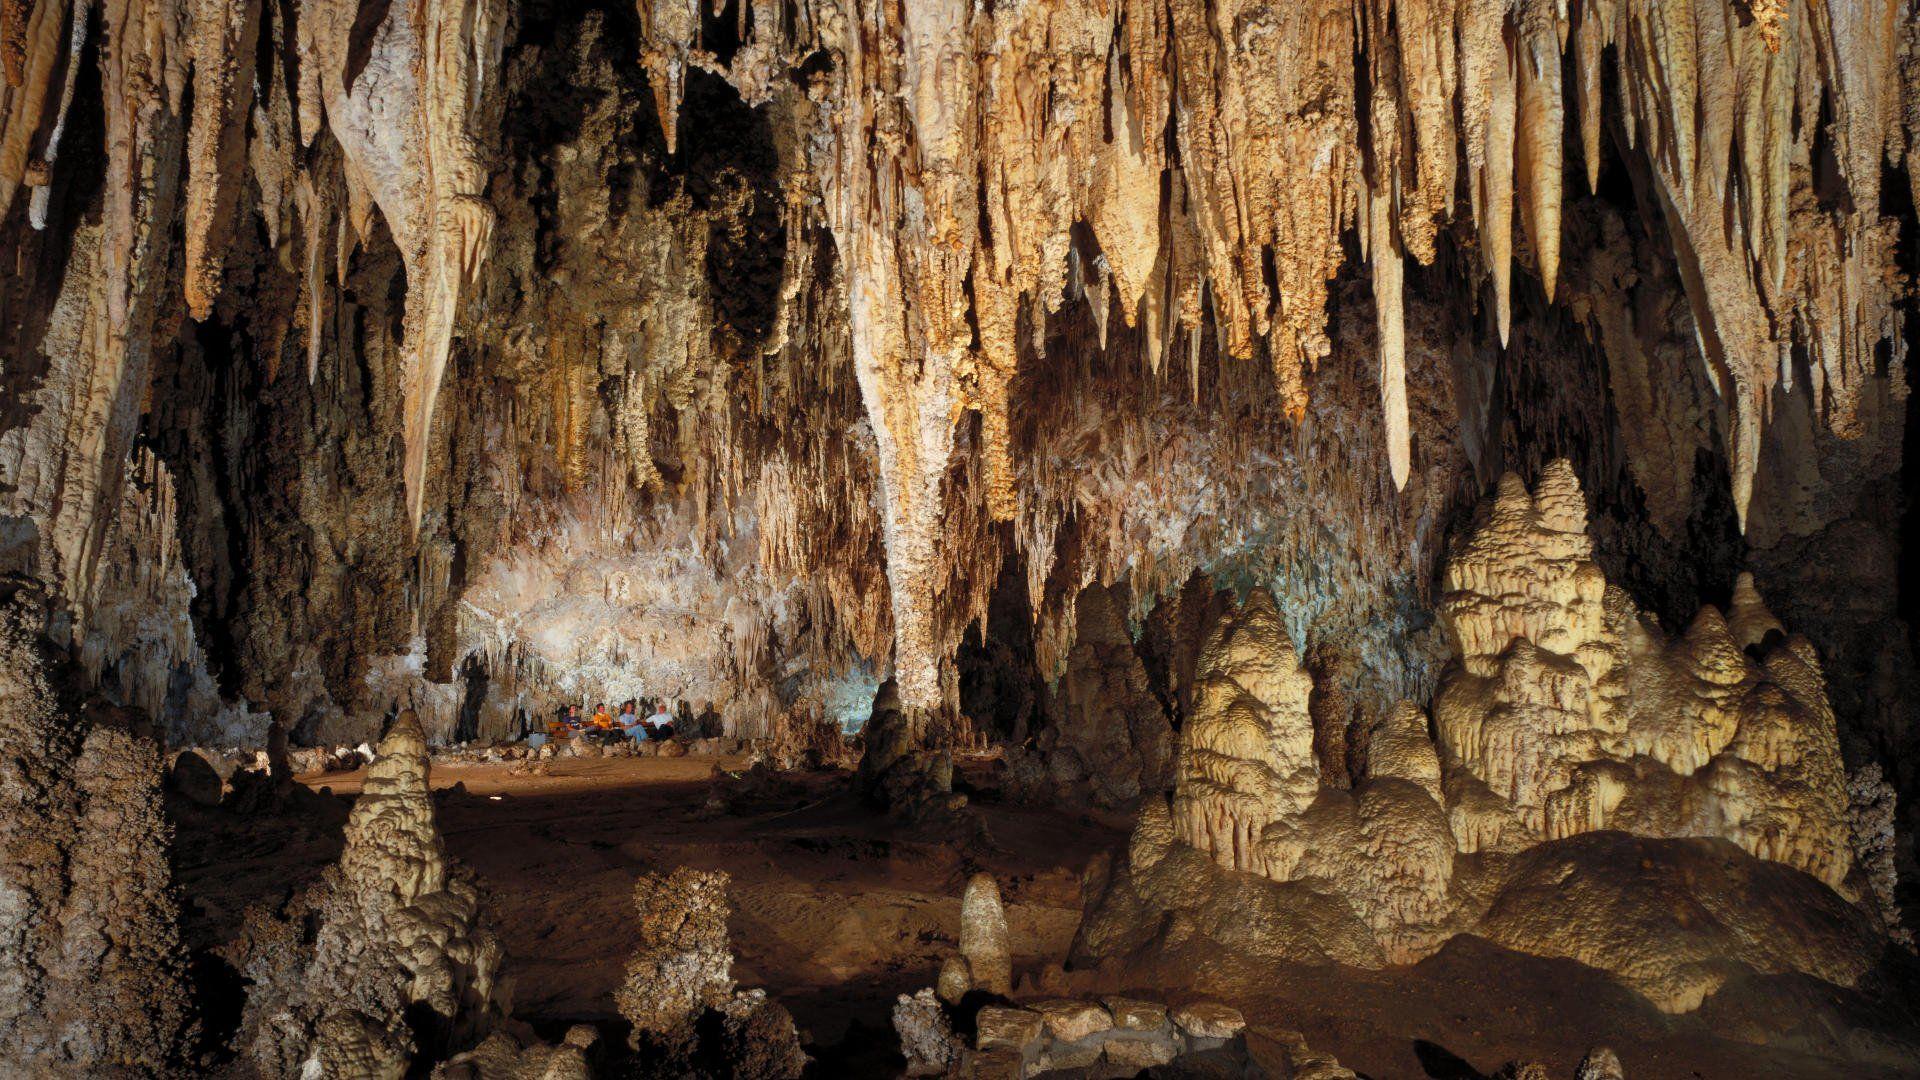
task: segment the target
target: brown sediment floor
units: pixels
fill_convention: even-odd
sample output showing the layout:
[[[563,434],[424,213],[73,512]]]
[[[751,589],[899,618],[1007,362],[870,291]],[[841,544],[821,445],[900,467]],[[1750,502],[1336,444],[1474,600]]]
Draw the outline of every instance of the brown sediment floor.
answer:
[[[612,997],[633,944],[630,891],[636,873],[685,863],[731,874],[736,978],[778,996],[824,1055],[831,1075],[887,1075],[891,1049],[889,1015],[895,995],[933,983],[940,961],[957,946],[960,888],[975,870],[994,873],[1006,897],[1017,974],[1065,959],[1080,915],[1080,873],[1095,855],[1125,839],[1125,820],[976,799],[987,837],[907,831],[858,804],[845,771],[786,775],[778,791],[731,814],[707,808],[713,769],[745,767],[744,758],[560,759],[546,775],[512,775],[507,765],[435,765],[432,776],[447,846],[481,875],[511,955],[516,1016],[548,1031],[575,1021],[617,1023]],[[1517,1057],[1539,1059],[1567,1077],[1585,1048],[1604,1041],[1620,1052],[1632,1077],[1858,1077],[1920,1075],[1900,1062],[1912,1010],[1906,995],[1885,988],[1844,994],[1810,980],[1772,979],[1731,986],[1693,1017],[1665,1017],[1602,975],[1574,963],[1527,957],[1463,936],[1417,966],[1379,971],[1227,964],[1199,955],[1185,968],[1072,973],[1064,990],[1135,989],[1180,997],[1189,984],[1240,1004],[1256,1027],[1294,1028],[1365,1076],[1472,1080]],[[177,858],[192,947],[205,949],[231,937],[245,906],[310,881],[338,855],[340,824],[361,780],[358,772],[301,777],[309,790],[328,793],[293,812],[249,816],[177,806]]]
[[[1006,900],[1017,965],[1063,960],[1080,916],[1079,872],[1090,856],[1124,837],[1122,825],[1041,808],[984,805],[986,844],[941,834],[913,835],[856,802],[848,771],[787,774],[780,795],[743,812],[714,814],[706,809],[713,769],[745,767],[744,757],[557,759],[546,776],[511,775],[507,765],[436,764],[432,773],[442,831],[450,852],[473,867],[491,893],[495,916],[509,950],[516,1016],[543,1028],[573,1021],[614,1022],[613,994],[633,946],[631,889],[638,872],[687,864],[731,874],[736,979],[776,994],[816,1043],[839,1043],[856,1020],[887,1042],[894,997],[932,983],[942,959],[957,947],[960,892],[968,875],[984,868],[999,877]],[[177,869],[187,898],[192,946],[205,948],[232,936],[245,906],[315,878],[339,853],[339,824],[362,776],[357,772],[302,776],[301,783],[338,801],[338,821],[326,808],[244,818],[222,812],[179,808]]]

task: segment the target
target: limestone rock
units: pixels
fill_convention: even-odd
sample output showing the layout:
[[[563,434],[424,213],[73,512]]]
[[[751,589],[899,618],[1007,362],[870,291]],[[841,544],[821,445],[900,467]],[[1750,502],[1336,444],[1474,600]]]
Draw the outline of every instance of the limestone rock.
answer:
[[[1102,1046],[1102,1053],[1107,1062],[1119,1069],[1142,1070],[1168,1064],[1176,1059],[1180,1052],[1181,1045],[1167,1033],[1143,1034],[1137,1036],[1131,1035],[1110,1038]]]
[[[969,879],[962,896],[959,943],[960,955],[966,960],[971,986],[1004,996],[1012,992],[1011,943],[998,885],[990,874],[978,873]]]
[[[1048,722],[1035,742],[1046,764],[1048,787],[1063,792],[1086,790],[1095,804],[1107,807],[1131,807],[1145,794],[1160,794],[1172,785],[1173,734],[1162,706],[1149,689],[1146,673],[1108,589],[1095,585],[1082,589],[1075,605],[1075,643],[1068,655]]]
[[[1239,1034],[1245,1027],[1245,1020],[1239,1011],[1217,1002],[1198,1001],[1172,1009],[1171,1016],[1174,1022],[1181,1030],[1196,1038],[1229,1039]]]
[[[957,1005],[973,987],[973,980],[969,962],[964,955],[956,954],[946,958],[942,964],[935,989],[939,1000],[951,1006]]]
[[[1259,835],[1271,822],[1305,809],[1318,791],[1318,766],[1313,750],[1313,727],[1308,707],[1312,684],[1283,629],[1270,594],[1256,589],[1238,613],[1222,619],[1210,633],[1196,666],[1194,711],[1182,731],[1173,814],[1176,835],[1184,842],[1215,857],[1224,867],[1261,873],[1268,869]]]
[[[1113,1028],[1114,1019],[1103,1006],[1096,1002],[1074,999],[1045,999],[1025,1003],[1025,1007],[1041,1014],[1046,1032],[1055,1040],[1061,1042],[1077,1042]]]
[[[996,1006],[986,1006],[977,1013],[975,1049],[986,1051],[1001,1049],[1021,1050],[1040,1037],[1043,1029],[1043,1019],[1040,1014],[1027,1009]]]
[[[66,720],[50,686],[33,615],[17,598],[0,602],[0,899],[0,1071],[23,1075],[98,1074],[122,1067],[155,1073],[166,1067],[191,1035],[186,1007],[189,997],[168,853],[171,832],[161,808],[162,765],[158,748],[139,734],[111,725],[101,713],[76,747],[78,725]]]
[[[1785,862],[1844,890],[1852,862],[1844,815],[1846,799],[1836,728],[1819,662],[1804,639],[1781,639],[1758,664],[1741,649],[1781,636],[1748,579],[1735,592],[1737,636],[1717,609],[1704,608],[1681,638],[1671,642],[1592,563],[1583,496],[1566,461],[1547,466],[1534,495],[1509,474],[1480,525],[1449,561],[1440,618],[1461,655],[1436,701],[1436,729],[1448,768],[1463,773],[1453,811],[1455,837],[1468,852],[1490,842],[1504,849],[1607,827],[1654,836],[1725,836],[1759,857]]]
[[[907,1060],[907,1074],[911,1076],[927,1076],[944,1074],[957,1063],[964,1048],[954,1033],[952,1025],[940,1003],[931,990],[924,988],[913,995],[899,995],[892,1013],[893,1026],[900,1040],[902,1052]]]
[[[952,758],[946,750],[931,744],[937,741],[930,732],[941,726],[927,710],[902,706],[896,683],[890,680],[879,687],[869,719],[863,731],[864,748],[855,777],[856,786],[869,800],[908,821],[927,821],[958,810],[965,804],[965,796],[952,793]]]
[[[1129,1031],[1157,1031],[1167,1020],[1167,1009],[1163,1004],[1129,997],[1111,996],[1102,999],[1108,1010],[1116,1028]]]
[[[296,926],[316,924],[309,956],[278,979],[257,980],[244,1026],[253,1060],[269,1075],[292,1075],[312,1062],[350,1061],[384,1070],[397,1059],[403,1072],[417,1052],[431,1062],[479,1041],[510,1005],[501,969],[504,956],[471,873],[447,857],[436,823],[430,787],[428,746],[414,713],[403,710],[381,743],[349,818],[342,856],[289,920]],[[255,944],[278,949],[301,934],[297,931],[260,933]],[[281,963],[256,952],[240,959],[243,970]]]
[[[1502,946],[1538,955],[1567,957],[1610,973],[1667,1013],[1688,1013],[1738,973],[1803,972],[1842,986],[1854,985],[1874,965],[1882,946],[1873,919],[1811,878],[1776,863],[1747,857],[1723,841],[1643,839],[1605,831],[1542,845],[1523,855],[1475,931]]]
[[[1576,1069],[1575,1080],[1626,1080],[1625,1070],[1618,1056],[1610,1047],[1596,1046],[1588,1051]]]
[[[635,882],[634,898],[640,942],[628,963],[625,981],[615,993],[615,1003],[632,1028],[630,1040],[665,1075],[753,1078],[757,1080],[797,1080],[807,1060],[791,1015],[761,989],[737,991],[730,972],[733,958],[728,933],[728,875],[680,866],[666,874],[646,873]]]
[[[166,786],[197,805],[208,807],[218,806],[224,794],[224,784],[220,775],[198,751],[188,750],[175,755],[166,777]]]
[[[681,866],[664,875],[648,873],[636,880],[633,899],[641,942],[628,963],[626,979],[614,997],[622,1015],[632,1024],[635,1046],[652,1041],[680,1053],[690,1052],[695,1023],[704,1012],[729,1000],[734,986],[731,975],[732,955],[726,924],[730,908],[726,898],[728,879],[724,872],[704,872]]]
[[[572,1044],[569,1031],[569,1041],[557,1046],[539,1043],[523,1047],[513,1036],[497,1031],[472,1050],[458,1055],[436,1066],[432,1074],[433,1080],[590,1080],[593,1076],[584,1047]]]
[[[808,1061],[792,1016],[782,1005],[769,999],[764,990],[739,991],[717,1008],[722,1020],[718,1045],[712,1051],[718,1062],[713,1075],[750,1080],[799,1080]]]

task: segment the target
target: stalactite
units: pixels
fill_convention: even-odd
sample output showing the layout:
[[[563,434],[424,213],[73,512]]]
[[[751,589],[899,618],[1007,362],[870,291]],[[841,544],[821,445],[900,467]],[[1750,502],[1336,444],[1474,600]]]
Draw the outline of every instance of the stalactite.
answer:
[[[188,309],[195,319],[206,320],[219,290],[238,194],[244,179],[241,172],[254,93],[254,49],[259,36],[260,0],[193,0],[190,16],[193,75],[193,113],[189,130],[185,252],[187,266],[185,289]]]
[[[1425,406],[1433,362],[1480,329],[1420,302],[1447,281],[1486,295],[1502,346],[1520,321],[1571,317],[1600,338],[1619,409],[1663,428],[1627,436],[1629,464],[1663,530],[1678,531],[1696,485],[1690,453],[1717,430],[1735,511],[1745,521],[1774,400],[1803,362],[1818,419],[1843,441],[1876,431],[1877,387],[1899,382],[1897,223],[1880,218],[1880,169],[1920,140],[1902,136],[1902,37],[1912,38],[1912,1],[1364,0],[1329,6],[1242,0],[739,4],[705,12],[696,0],[635,0],[638,39],[619,50],[646,130],[608,117],[606,135],[646,149],[647,169],[676,176],[714,167],[707,145],[681,139],[725,86],[769,122],[778,188],[712,199],[713,178],[649,196],[686,227],[650,231],[625,268],[660,287],[644,318],[587,316],[540,267],[584,267],[635,212],[611,199],[560,258],[536,244],[494,268],[496,218],[547,231],[553,224],[508,202],[547,194],[498,150],[507,0],[439,0],[368,10],[344,1],[174,0],[161,4],[9,3],[0,22],[0,213],[24,183],[44,225],[57,150],[85,63],[99,64],[107,143],[100,260],[74,259],[107,319],[77,344],[90,420],[70,425],[79,476],[42,463],[18,503],[81,580],[99,549],[163,311],[173,228],[184,237],[184,305],[196,319],[235,323],[271,386],[288,330],[303,324],[310,385],[335,347],[397,370],[400,474],[416,530],[467,464],[444,458],[457,435],[438,404],[462,318],[480,377],[546,388],[507,395],[528,417],[488,416],[527,470],[547,467],[519,425],[552,425],[554,466],[600,544],[651,512],[713,567],[737,537],[788,576],[824,575],[802,603],[883,668],[887,646],[906,706],[933,707],[966,622],[985,609],[1003,543],[1021,555],[1043,652],[1057,662],[1072,638],[1062,587],[1135,577],[1138,596],[1166,593],[1204,561],[1247,558],[1296,576],[1303,597],[1362,582],[1369,606],[1430,558],[1451,413]],[[1154,534],[1117,479],[1159,469],[1264,498],[1230,474],[1253,453],[1300,471],[1269,489],[1368,505],[1354,543],[1410,545],[1378,567],[1337,566],[1310,531],[1207,501],[1220,521],[1166,508],[1190,535]],[[1060,417],[1063,401],[1112,419],[1095,395],[1135,377],[1158,408],[1164,379],[1192,404],[1254,409],[1284,437],[1233,421],[1203,440],[1186,423],[1095,432]],[[812,376],[795,373],[843,342],[863,429],[837,446],[767,434]],[[344,341],[353,268],[390,240],[406,272],[398,354]],[[1579,192],[1568,187],[1570,144],[1592,192],[1617,167],[1658,239],[1574,255]],[[283,326],[217,302],[225,260],[242,246],[288,270],[300,300]],[[730,250],[780,245],[770,332],[742,332],[723,264]],[[531,479],[464,524],[514,547],[549,491]],[[1671,259],[1691,310],[1642,313],[1617,295],[1640,267]],[[1652,389],[1687,362],[1710,374],[1717,406]],[[1316,387],[1366,386],[1379,411],[1359,430],[1345,404],[1312,401]],[[1337,337],[1338,296],[1371,291],[1373,324]],[[1070,440],[1128,459],[1108,475],[1074,476]],[[1373,355],[1364,372],[1322,376],[1338,345]],[[878,598],[864,558],[877,528],[888,582]],[[785,242],[746,228],[772,199]],[[193,115],[181,162],[177,116],[191,78]],[[739,617],[741,643],[768,640],[767,625]],[[858,556],[811,536],[823,520]],[[732,14],[725,45],[702,32]],[[611,186],[607,171],[569,183]]]

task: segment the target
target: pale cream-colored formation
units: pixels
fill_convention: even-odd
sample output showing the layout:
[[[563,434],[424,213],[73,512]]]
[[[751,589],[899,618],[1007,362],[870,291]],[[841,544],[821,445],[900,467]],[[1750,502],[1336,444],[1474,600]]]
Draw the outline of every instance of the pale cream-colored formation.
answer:
[[[1092,874],[1078,954],[1113,958],[1213,941],[1226,950],[1314,963],[1329,955],[1368,965],[1413,963],[1468,930],[1523,952],[1575,958],[1613,974],[1667,1012],[1692,1011],[1735,971],[1802,972],[1848,986],[1862,978],[1880,947],[1880,913],[1853,868],[1855,840],[1832,712],[1817,657],[1804,639],[1787,636],[1743,575],[1726,615],[1709,606],[1673,641],[1593,563],[1583,494],[1564,460],[1548,465],[1533,492],[1510,475],[1447,562],[1439,616],[1458,657],[1443,678],[1433,721],[1406,701],[1376,717],[1359,741],[1365,766],[1351,789],[1320,782],[1309,703],[1312,685],[1263,590],[1219,614],[1198,657],[1172,801],[1148,800],[1124,858]],[[1755,858],[1730,860],[1707,841],[1731,841]],[[1865,807],[1851,816],[1872,833]]]
[[[381,741],[348,821],[342,858],[289,914],[286,931],[257,930],[240,965],[254,978],[243,1029],[253,1061],[268,1075],[295,1076],[309,1069],[348,1069],[341,1075],[401,1076],[420,1054],[433,1061],[478,1042],[510,1008],[510,987],[503,975],[504,947],[493,932],[472,873],[449,859],[436,823],[428,777],[430,756],[416,717],[405,710]],[[317,926],[307,954],[299,928],[310,921]],[[284,952],[299,949],[299,959],[288,964]]]
[[[1267,852],[1260,839],[1268,825],[1306,809],[1321,786],[1307,701],[1313,686],[1281,624],[1270,593],[1257,589],[1239,611],[1221,619],[1210,631],[1196,665],[1193,712],[1182,731],[1174,799],[1174,824],[1180,840],[1215,857],[1223,867],[1268,873]]]
[[[1566,206],[1616,166],[1660,232],[1661,284],[1685,296],[1684,325],[1643,327],[1628,302],[1642,257],[1581,275],[1566,305],[1602,342],[1624,418],[1628,464],[1667,527],[1685,510],[1695,450],[1719,438],[1737,512],[1747,514],[1769,424],[1821,424],[1844,442],[1880,431],[1898,375],[1896,221],[1881,216],[1881,171],[1920,147],[1903,68],[1911,0],[1792,0],[1754,17],[1739,5],[1374,2],[1302,8],[1260,0],[1070,0],[1004,5],[741,1],[704,16],[696,0],[643,0],[622,49],[642,73],[609,129],[547,147],[502,116],[512,6],[501,0],[392,4],[49,0],[9,6],[0,94],[0,215],[26,187],[32,226],[63,228],[8,272],[60,295],[75,327],[9,348],[59,371],[32,391],[33,464],[10,497],[48,553],[37,570],[86,608],[159,354],[232,340],[265,389],[302,344],[310,383],[334,367],[400,399],[341,405],[374,441],[398,434],[404,510],[427,546],[378,560],[383,574],[414,558],[423,579],[409,597],[440,681],[476,652],[499,674],[524,664],[534,697],[555,692],[556,636],[621,585],[616,563],[662,541],[623,535],[636,497],[675,507],[665,531],[686,559],[746,580],[697,631],[713,666],[764,689],[781,684],[757,650],[795,625],[825,627],[820,659],[892,669],[907,708],[953,708],[952,653],[986,606],[1002,542],[1024,555],[1037,610],[1056,564],[1081,583],[1137,577],[1144,597],[1255,538],[1191,505],[1186,534],[1151,535],[1177,493],[1134,515],[1022,429],[1028,378],[1090,386],[1083,351],[1202,389],[1255,371],[1272,384],[1256,410],[1308,441],[1365,443],[1365,475],[1340,491],[1388,520],[1357,530],[1370,548],[1433,551],[1414,522],[1452,426],[1422,401],[1450,363],[1418,281],[1447,276],[1451,306],[1487,305],[1495,337],[1561,293]],[[704,79],[767,124],[764,187],[744,199],[663,189],[712,163],[679,138]],[[1083,447],[1182,491],[1221,454],[1109,422]],[[87,127],[72,108],[85,64],[98,65],[105,158],[97,225],[54,196],[87,197],[61,147]],[[663,156],[646,151],[647,210],[575,215],[582,178],[603,195],[633,182],[633,104],[655,114]],[[1321,418],[1309,388],[1365,355],[1363,393],[1380,404],[1363,432]],[[497,412],[453,422],[438,405],[457,337],[480,355],[460,402],[508,389]],[[402,264],[397,342],[387,341],[372,283],[353,281],[390,243]],[[567,302],[586,268],[646,281],[659,302]],[[568,576],[566,604],[517,606],[518,567]],[[671,216],[636,268],[610,257],[628,220]],[[794,425],[782,395],[795,390],[822,427],[769,451],[758,424]],[[777,248],[778,257],[735,278],[715,248]],[[1071,611],[1045,617],[1049,676],[1071,641]],[[765,291],[772,325],[743,330],[725,309]],[[307,491],[293,515],[380,521]],[[498,486],[500,521],[448,498]],[[1770,420],[1803,366],[1809,406]],[[1287,552],[1303,571],[1346,574],[1332,554]],[[353,561],[352,542],[317,538],[313,562]],[[702,664],[666,666],[657,682],[710,684]],[[407,655],[407,640],[389,629],[369,655]],[[705,418],[665,453],[654,432]],[[610,669],[627,641],[607,641],[586,660]],[[730,16],[735,42],[707,41],[704,26]],[[275,684],[315,666],[275,657]],[[222,286],[234,262],[246,262],[244,296]],[[1641,332],[1692,350],[1657,356]],[[1250,449],[1223,421],[1205,432]]]
[[[1461,659],[1435,702],[1435,728],[1456,796],[1451,813],[1462,851],[1504,849],[1611,827],[1651,836],[1724,836],[1758,856],[1791,864],[1844,891],[1852,864],[1844,771],[1819,661],[1804,638],[1785,638],[1747,576],[1740,578],[1728,613],[1705,607],[1681,637],[1671,642],[1593,563],[1583,496],[1569,464],[1549,464],[1531,495],[1517,476],[1506,476],[1485,520],[1448,562],[1439,616]]]
[[[1858,207],[1876,207],[1881,159],[1897,151],[1899,3],[1777,5],[1755,19],[1725,1],[1699,8],[1624,1],[1578,11],[1546,4],[1373,4],[1307,9],[1244,0],[1224,5],[1094,0],[988,8],[943,0],[897,9],[878,3],[755,23],[754,61],[826,47],[838,60],[826,100],[828,134],[809,150],[826,220],[847,263],[852,333],[862,395],[878,441],[899,677],[909,706],[938,700],[935,598],[950,555],[939,526],[957,419],[980,414],[987,512],[1014,516],[1005,416],[1022,320],[1041,325],[1069,297],[1145,326],[1154,356],[1211,323],[1226,353],[1242,360],[1265,351],[1290,414],[1304,412],[1302,372],[1327,355],[1326,285],[1344,261],[1339,234],[1356,228],[1372,273],[1389,469],[1398,488],[1411,472],[1403,261],[1432,264],[1443,227],[1470,214],[1502,341],[1508,337],[1516,259],[1532,271],[1550,300],[1558,280],[1568,129],[1577,128],[1587,189],[1598,187],[1603,110],[1615,112],[1634,167],[1660,204],[1709,367],[1732,416],[1725,434],[1736,508],[1746,515],[1770,393],[1788,370],[1789,322],[1814,337],[1816,390],[1836,431],[1848,431],[1875,342],[1893,334],[1895,293],[1882,275],[1894,226],[1872,210],[1817,209],[1797,194],[1823,93],[1838,97],[1836,171]],[[644,47],[665,131],[675,130],[676,86],[700,31],[678,4],[642,5]],[[1090,229],[1101,255],[1064,291],[1071,229]],[[769,80],[736,57],[727,77],[755,89]],[[1602,102],[1603,67],[1612,56],[1620,100]]]

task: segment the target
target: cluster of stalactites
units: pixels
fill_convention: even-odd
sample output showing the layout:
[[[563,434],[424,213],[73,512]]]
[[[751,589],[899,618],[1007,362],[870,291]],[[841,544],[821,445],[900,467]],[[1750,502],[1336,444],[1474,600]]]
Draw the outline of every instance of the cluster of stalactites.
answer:
[[[1070,0],[985,6],[965,1],[728,4],[740,43],[724,61],[703,43],[700,0],[639,0],[639,49],[671,151],[689,71],[717,71],[756,106],[788,93],[811,98],[815,129],[788,140],[786,169],[810,188],[787,196],[829,229],[840,254],[858,384],[876,439],[900,692],[914,705],[938,698],[938,598],[954,556],[941,528],[957,420],[977,413],[984,507],[994,520],[1021,514],[1007,417],[1013,374],[1062,302],[1085,300],[1103,331],[1112,310],[1141,331],[1153,366],[1178,342],[1196,355],[1207,323],[1228,357],[1268,357],[1287,413],[1304,413],[1307,369],[1331,353],[1326,302],[1347,229],[1357,232],[1373,283],[1389,474],[1401,486],[1413,468],[1405,380],[1403,261],[1433,262],[1445,224],[1469,211],[1502,339],[1508,328],[1515,258],[1530,266],[1551,298],[1557,278],[1566,128],[1577,124],[1588,188],[1597,182],[1602,114],[1610,107],[1631,167],[1657,202],[1692,305],[1701,351],[1721,390],[1736,505],[1745,516],[1770,392],[1791,373],[1789,342],[1804,342],[1822,413],[1841,435],[1857,430],[1856,401],[1893,326],[1892,226],[1876,214],[1881,163],[1898,151],[1899,47],[1911,0],[1654,3],[1650,0],[1364,0],[1325,6],[1246,0]],[[184,178],[185,301],[196,318],[212,312],[243,196],[252,190],[269,237],[302,236],[308,322],[318,322],[327,234],[340,265],[380,212],[405,261],[404,474],[411,517],[424,511],[431,421],[459,307],[491,245],[483,143],[497,84],[507,0],[439,0],[390,6],[377,26],[356,28],[360,4],[325,0],[290,10],[250,0],[48,0],[0,8],[0,213],[24,184],[41,225],[83,58],[97,56],[106,105],[105,326],[96,367],[137,387],[165,273],[173,194]],[[1600,101],[1610,55],[1619,102]],[[1832,181],[1814,174],[1830,146]]]
[[[940,494],[963,413],[979,414],[987,509],[1000,520],[1018,514],[1007,420],[1009,388],[1024,341],[1038,353],[1047,315],[1068,299],[1086,299],[1103,331],[1111,307],[1144,331],[1153,362],[1182,334],[1193,349],[1208,314],[1224,354],[1247,360],[1262,341],[1289,414],[1305,411],[1304,370],[1329,354],[1327,290],[1343,261],[1341,234],[1356,229],[1373,281],[1389,472],[1399,488],[1411,470],[1402,298],[1403,258],[1432,263],[1463,186],[1502,342],[1508,337],[1515,258],[1532,268],[1550,300],[1558,274],[1566,128],[1577,125],[1588,190],[1598,185],[1602,112],[1612,107],[1630,166],[1651,180],[1694,311],[1701,349],[1731,414],[1725,424],[1737,506],[1744,520],[1766,401],[1796,335],[1811,342],[1821,408],[1843,434],[1875,346],[1893,331],[1890,234],[1876,214],[1879,162],[1895,150],[1899,0],[1665,4],[1639,0],[1358,0],[1352,5],[1074,0],[988,7],[957,0],[785,10],[764,2],[736,5],[746,46],[724,67],[700,48],[697,0],[642,0],[643,53],[670,140],[686,67],[703,65],[760,94],[770,83],[767,66],[827,49],[836,63],[811,89],[825,130],[806,144],[824,218],[844,257],[860,386],[878,441],[901,692],[908,701],[931,702],[937,679],[933,606],[943,562]],[[1832,139],[1846,210],[1816,208],[1808,197],[1815,139]],[[1606,57],[1615,63],[1619,102],[1601,102]],[[1093,255],[1076,249],[1075,228],[1091,233]]]
[[[488,252],[493,213],[484,196],[488,170],[481,152],[484,107],[495,84],[507,9],[505,0],[440,0],[392,6],[372,33],[360,65],[350,55],[360,4],[345,0],[302,4],[297,17],[259,0],[49,0],[31,4],[9,3],[0,16],[0,217],[22,185],[30,188],[30,221],[38,229],[46,225],[48,197],[91,28],[100,27],[99,63],[106,106],[108,257],[116,266],[116,293],[153,287],[169,225],[150,219],[150,206],[166,207],[184,178],[184,299],[196,320],[212,315],[249,175],[270,243],[278,244],[285,219],[296,215],[307,248],[305,288],[317,294],[308,309],[317,316],[321,249],[333,207],[344,202],[338,256],[342,266],[354,239],[370,236],[376,206],[400,248],[408,279],[404,365],[406,482],[414,522],[423,508],[427,432],[451,342],[455,311]],[[110,359],[153,333],[153,322],[129,317],[129,299],[116,294],[105,336]],[[322,167],[315,139],[324,126],[345,156],[344,176]],[[190,118],[179,115],[189,81],[193,92]],[[256,63],[261,49],[287,62]],[[176,135],[187,120],[184,155]]]

